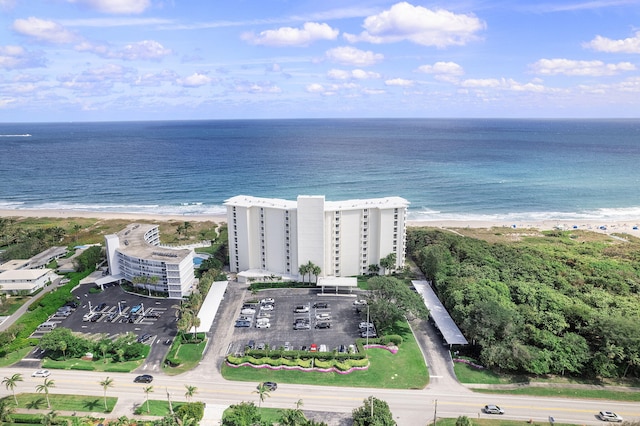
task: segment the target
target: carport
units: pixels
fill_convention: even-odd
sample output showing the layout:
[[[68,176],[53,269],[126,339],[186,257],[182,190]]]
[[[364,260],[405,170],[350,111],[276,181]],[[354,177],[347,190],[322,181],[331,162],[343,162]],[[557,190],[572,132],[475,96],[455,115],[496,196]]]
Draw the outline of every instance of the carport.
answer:
[[[433,321],[435,325],[442,335],[445,342],[451,348],[452,345],[467,345],[468,342],[443,305],[431,287],[429,281],[412,281],[413,285],[422,297]]]
[[[357,278],[353,277],[319,277],[316,284],[319,287],[321,287],[321,293],[325,295],[325,287],[334,288],[335,290],[335,294],[338,294],[340,289],[349,289],[349,293],[352,293],[353,289],[357,287]]]
[[[221,302],[224,298],[224,295],[229,281],[216,281],[218,282],[213,282],[206,297],[203,302],[197,316],[200,320],[199,330],[207,332],[210,330],[219,308]],[[189,332],[195,332],[194,327]]]

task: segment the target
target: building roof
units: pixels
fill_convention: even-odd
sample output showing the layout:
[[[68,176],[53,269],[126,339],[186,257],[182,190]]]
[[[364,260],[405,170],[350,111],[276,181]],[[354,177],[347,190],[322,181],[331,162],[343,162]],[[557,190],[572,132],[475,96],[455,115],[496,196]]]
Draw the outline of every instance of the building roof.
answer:
[[[46,265],[54,259],[66,255],[67,248],[63,246],[55,246],[47,249],[31,258],[29,267],[33,268],[37,268]]]
[[[0,281],[5,281],[16,280],[20,281],[31,280],[35,280],[52,272],[52,270],[44,268],[45,269],[23,269],[11,270],[5,271],[0,273]]]
[[[356,199],[340,201],[329,201],[325,202],[325,211],[331,211],[370,208],[401,208],[408,207],[409,201],[400,197],[394,196],[390,197],[367,199]],[[297,208],[297,201],[272,198],[263,198],[244,195],[240,195],[228,199],[223,203],[226,205],[244,207],[264,207],[295,210]],[[324,196],[316,196],[302,195],[298,197],[319,197],[324,199]]]
[[[185,258],[193,254],[191,249],[178,249],[168,248],[148,243],[145,239],[145,234],[159,227],[158,225],[144,224],[139,224],[135,223],[129,225],[124,229],[116,234],[120,242],[118,250],[123,253],[129,256],[142,259],[153,260],[169,263],[179,263]],[[107,236],[107,238],[113,238],[112,234]]]
[[[6,262],[0,265],[0,272],[4,271],[20,269],[27,267],[29,263],[29,259],[14,259]]]
[[[328,277],[318,277],[317,286],[320,287],[326,286],[337,287],[357,287],[357,277],[340,277],[330,276]]]
[[[431,316],[447,344],[467,345],[468,342],[445,308],[440,301],[430,285],[428,281],[412,281],[413,285],[423,298]]]

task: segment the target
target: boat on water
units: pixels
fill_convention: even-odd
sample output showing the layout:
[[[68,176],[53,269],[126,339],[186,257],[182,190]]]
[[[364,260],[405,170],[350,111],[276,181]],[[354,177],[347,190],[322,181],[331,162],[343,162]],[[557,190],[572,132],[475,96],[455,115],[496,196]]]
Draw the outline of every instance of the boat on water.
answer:
[[[7,134],[3,135],[0,135],[0,137],[30,137],[33,135],[29,134]]]

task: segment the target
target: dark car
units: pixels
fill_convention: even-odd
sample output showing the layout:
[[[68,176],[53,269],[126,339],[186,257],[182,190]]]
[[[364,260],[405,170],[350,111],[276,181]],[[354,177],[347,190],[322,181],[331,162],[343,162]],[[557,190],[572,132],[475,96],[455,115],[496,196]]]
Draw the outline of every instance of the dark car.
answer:
[[[331,327],[331,323],[327,322],[319,322],[314,326],[318,329],[326,329]]]
[[[144,334],[140,336],[139,336],[137,340],[138,343],[143,343],[147,341],[151,338],[152,335],[150,334]]]
[[[142,375],[138,376],[134,379],[134,383],[151,383],[153,380],[153,376],[144,374],[146,375]]]
[[[95,315],[94,313],[90,320],[91,322],[95,322],[99,321],[102,317],[103,315],[99,313],[96,313]]]
[[[246,321],[240,320],[235,322],[235,327],[242,328],[246,328],[251,327],[251,323],[250,321]]]
[[[273,382],[263,382],[258,387],[259,390],[260,386],[271,392],[276,390],[277,388],[277,383]]]
[[[101,311],[106,307],[106,303],[101,303],[97,306],[96,311]]]
[[[326,309],[329,307],[328,303],[322,302],[318,302],[314,303],[313,307],[317,309]]]
[[[301,322],[299,323],[295,323],[293,327],[295,331],[296,330],[303,330],[310,329],[310,325],[309,323],[305,323]]]

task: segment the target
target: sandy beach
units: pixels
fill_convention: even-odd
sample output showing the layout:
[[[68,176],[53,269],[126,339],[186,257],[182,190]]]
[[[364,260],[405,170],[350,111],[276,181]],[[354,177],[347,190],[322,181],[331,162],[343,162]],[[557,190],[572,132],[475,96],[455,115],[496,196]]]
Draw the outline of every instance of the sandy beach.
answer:
[[[546,230],[559,229],[564,230],[577,229],[605,233],[624,233],[640,236],[640,218],[636,220],[615,221],[597,220],[553,220],[517,222],[507,221],[436,221],[408,220],[408,226],[416,227],[461,228],[482,228],[505,227],[519,229],[531,229]],[[101,212],[70,210],[56,210],[0,209],[0,217],[23,217],[78,218],[113,219],[161,221],[191,221],[195,222],[210,221],[218,223],[226,221],[226,215],[166,215],[142,213]]]

